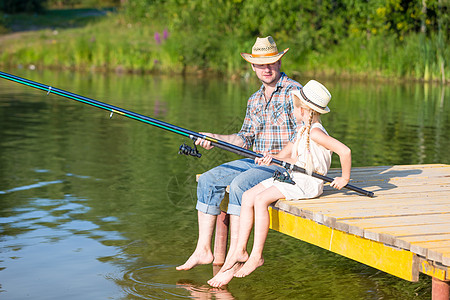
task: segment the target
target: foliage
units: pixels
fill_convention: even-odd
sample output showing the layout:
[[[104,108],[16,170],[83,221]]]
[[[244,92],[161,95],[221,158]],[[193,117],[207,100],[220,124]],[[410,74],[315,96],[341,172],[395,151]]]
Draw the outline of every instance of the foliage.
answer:
[[[2,34],[6,32],[7,32],[7,30],[5,26],[6,25],[6,21],[4,15],[0,13],[0,34]]]
[[[0,11],[7,13],[33,12],[39,12],[43,11],[44,5],[46,1],[47,0],[4,0],[0,1]]]
[[[78,7],[76,8],[85,7],[102,7],[115,6],[119,4],[121,0],[46,0],[47,6],[50,7],[65,8],[72,7],[70,8]]]
[[[314,69],[327,67],[322,64],[314,64],[318,59],[328,61],[327,55],[337,58],[330,50],[341,52],[339,56],[347,54],[345,58],[331,65],[336,70],[344,70],[348,66],[352,67],[348,53],[358,54],[357,61],[361,57],[368,59],[353,67],[365,72],[368,64],[377,72],[394,73],[401,76],[411,76],[415,78],[424,78],[431,67],[435,69],[435,77],[442,73],[449,58],[447,47],[449,23],[449,3],[437,0],[422,1],[416,0],[375,0],[371,1],[351,0],[313,0],[293,1],[273,0],[269,2],[258,0],[140,0],[127,2],[124,8],[124,15],[130,20],[146,23],[157,22],[170,28],[176,40],[179,53],[183,64],[218,69],[224,72],[235,70],[239,63],[235,58],[237,52],[250,51],[252,45],[256,36],[272,35],[279,45],[288,45],[295,50],[293,68],[305,67],[305,64],[294,62],[312,61]],[[420,56],[423,60],[418,61],[407,52],[398,50],[402,48],[415,51],[411,54]],[[390,49],[393,53],[378,53],[385,48]],[[396,58],[403,55],[405,59],[390,59],[391,54]],[[411,61],[414,67],[407,68]]]
[[[213,70],[219,73],[246,76],[249,67],[237,54],[241,52],[250,52],[256,37],[272,35],[280,50],[290,47],[291,51],[283,62],[284,70],[297,70],[298,74],[309,72],[331,75],[341,75],[353,74],[366,77],[399,77],[426,80],[448,80],[450,55],[448,48],[449,38],[450,2],[440,0],[295,0],[291,1],[275,0],[268,2],[260,0],[122,0],[118,14],[114,14],[96,26],[87,27],[82,31],[64,33],[51,39],[57,41],[44,49],[61,57],[63,64],[78,68],[123,69],[129,71],[156,71],[185,72],[201,70]],[[109,0],[49,0],[48,4],[55,5],[60,2],[85,4],[89,2],[104,3]],[[9,46],[7,51],[13,59],[21,60],[12,49],[19,49],[21,44]],[[29,49],[20,49],[19,53],[28,53]],[[89,42],[94,35],[96,42]],[[168,35],[162,38],[164,32]]]

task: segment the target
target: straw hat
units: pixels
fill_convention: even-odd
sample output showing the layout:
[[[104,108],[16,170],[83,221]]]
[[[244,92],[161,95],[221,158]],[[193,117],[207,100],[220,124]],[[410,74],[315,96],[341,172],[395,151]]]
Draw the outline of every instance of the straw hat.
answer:
[[[260,38],[258,37],[255,43],[252,48],[252,54],[246,53],[241,53],[241,56],[247,61],[253,64],[271,64],[276,62],[283,57],[283,55],[290,49],[288,48],[279,53],[275,42],[271,36],[264,38]]]
[[[301,90],[292,90],[292,94],[296,96],[305,104],[310,108],[322,114],[328,113],[330,110],[327,105],[331,99],[331,95],[327,88],[320,83],[314,80],[310,80],[307,84],[305,84]]]

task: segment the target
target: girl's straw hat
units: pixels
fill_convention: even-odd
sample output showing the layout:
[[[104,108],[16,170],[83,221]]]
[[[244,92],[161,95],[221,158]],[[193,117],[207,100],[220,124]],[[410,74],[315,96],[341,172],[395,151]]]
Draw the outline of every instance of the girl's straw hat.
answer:
[[[258,37],[255,43],[252,48],[252,54],[246,53],[241,53],[241,56],[247,61],[253,64],[271,64],[276,62],[281,59],[284,55],[289,49],[289,48],[279,53],[275,42],[271,36],[264,38],[260,38]]]
[[[305,104],[310,108],[322,114],[328,113],[330,110],[327,105],[331,99],[331,95],[329,91],[320,83],[314,80],[310,80],[303,88],[299,90],[295,89],[291,93],[296,96]]]

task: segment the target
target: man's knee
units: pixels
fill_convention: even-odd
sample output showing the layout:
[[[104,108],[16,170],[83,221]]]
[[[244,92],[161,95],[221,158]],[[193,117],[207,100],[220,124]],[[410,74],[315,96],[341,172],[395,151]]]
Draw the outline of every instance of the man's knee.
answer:
[[[207,172],[204,172],[206,173],[203,173],[199,176],[197,181],[199,186],[203,186],[208,185],[210,184],[212,179],[211,175]]]
[[[239,180],[239,176],[237,176],[230,184],[229,188],[230,194],[235,193],[241,194],[242,193],[245,191],[245,187],[246,183],[245,183],[241,180]]]

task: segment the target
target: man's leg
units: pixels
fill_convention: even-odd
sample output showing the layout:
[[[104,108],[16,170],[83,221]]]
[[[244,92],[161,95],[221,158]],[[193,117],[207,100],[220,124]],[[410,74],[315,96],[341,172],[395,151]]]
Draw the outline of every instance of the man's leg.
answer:
[[[213,258],[211,248],[212,235],[214,231],[216,219],[220,212],[220,204],[225,194],[226,188],[238,174],[248,170],[250,164],[245,160],[237,160],[219,166],[208,171],[200,176],[197,189],[197,195],[198,199],[196,207],[198,211],[198,217],[199,235],[197,245],[195,251],[184,264],[176,268],[178,270],[188,270],[199,264],[207,264],[212,262]]]
[[[199,235],[197,244],[196,248],[194,252],[184,264],[175,268],[178,270],[188,270],[194,267],[199,264],[208,264],[212,262],[214,258],[211,249],[211,244],[212,234],[214,230],[216,222],[216,215],[206,214],[198,210],[198,219]]]

